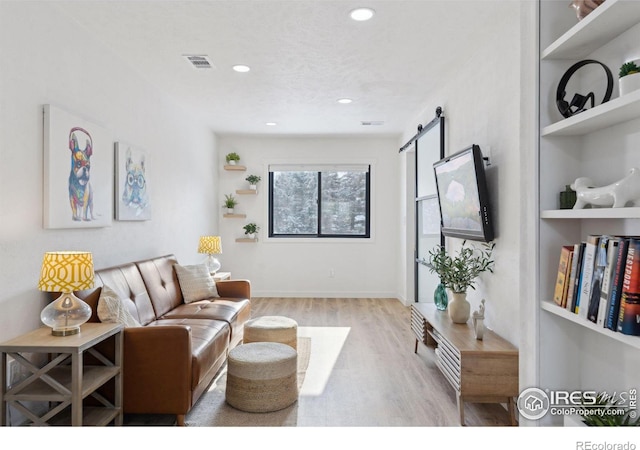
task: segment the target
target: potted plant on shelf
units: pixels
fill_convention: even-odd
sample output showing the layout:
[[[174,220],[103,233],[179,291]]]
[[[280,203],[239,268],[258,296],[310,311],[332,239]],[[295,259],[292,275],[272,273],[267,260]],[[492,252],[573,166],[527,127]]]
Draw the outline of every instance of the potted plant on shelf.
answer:
[[[248,181],[250,185],[250,189],[255,190],[257,189],[257,184],[261,179],[261,177],[256,175],[252,175],[254,174],[250,175],[246,178],[246,181]]]
[[[626,62],[620,67],[619,74],[619,88],[620,96],[630,92],[640,88],[640,68],[637,64],[638,60],[634,60]]]
[[[476,278],[486,271],[493,273],[494,263],[492,256],[494,242],[484,244],[484,250],[466,246],[466,241],[464,241],[456,257],[451,257],[443,246],[437,246],[429,252],[428,258],[418,259],[419,263],[427,267],[431,273],[437,273],[443,286],[451,291],[452,299],[448,306],[449,316],[454,323],[466,323],[470,316],[470,305],[466,298],[468,288],[475,289]]]
[[[224,205],[227,210],[227,214],[233,214],[235,206],[239,203],[237,201],[233,195],[231,194],[225,194],[225,200]]]
[[[247,223],[243,228],[245,231],[245,235],[250,239],[255,239],[257,231],[261,228],[254,223]]]
[[[240,156],[235,152],[231,152],[226,155],[226,162],[231,165],[236,165],[239,160],[240,162]]]

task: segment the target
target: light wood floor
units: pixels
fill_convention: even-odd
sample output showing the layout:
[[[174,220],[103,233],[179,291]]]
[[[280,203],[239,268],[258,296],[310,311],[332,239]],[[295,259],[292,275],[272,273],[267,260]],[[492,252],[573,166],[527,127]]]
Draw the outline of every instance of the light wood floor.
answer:
[[[302,298],[252,298],[252,316],[281,315],[295,319],[300,327],[340,327],[341,332],[348,327],[348,332],[322,390],[318,395],[300,395],[296,407],[296,427],[415,427],[460,426],[454,390],[436,367],[432,350],[419,343],[418,352],[414,354],[415,338],[410,328],[410,309],[396,299]],[[465,403],[466,427],[509,425],[508,413],[502,405]],[[135,426],[174,425],[174,416],[125,416],[125,425]]]
[[[298,403],[298,426],[459,426],[455,393],[436,367],[432,351],[419,343],[418,354],[414,353],[415,338],[410,328],[410,309],[396,299],[274,298],[252,298],[252,316],[283,315],[295,319],[301,327],[350,327],[349,333],[321,396],[301,396]],[[500,426],[509,424],[507,410],[499,404],[465,404],[466,426]]]

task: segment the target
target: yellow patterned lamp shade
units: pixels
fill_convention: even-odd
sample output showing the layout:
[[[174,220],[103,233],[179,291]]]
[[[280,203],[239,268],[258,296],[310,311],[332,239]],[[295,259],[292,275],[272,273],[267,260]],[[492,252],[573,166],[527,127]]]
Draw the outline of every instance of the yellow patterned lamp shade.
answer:
[[[199,242],[198,253],[211,254],[222,254],[221,245],[221,240],[220,236],[201,236]]]
[[[80,333],[80,326],[91,318],[91,307],[76,296],[72,292],[92,288],[94,284],[94,271],[92,254],[88,252],[48,252],[44,254],[38,289],[47,292],[62,292],[61,296],[44,308],[41,314],[41,321],[46,325],[52,328],[52,334],[56,336],[66,336]]]
[[[198,253],[203,253],[208,255],[205,261],[210,273],[214,274],[220,269],[221,265],[219,261],[212,254],[222,254],[221,244],[221,240],[220,236],[201,236],[199,242]]]

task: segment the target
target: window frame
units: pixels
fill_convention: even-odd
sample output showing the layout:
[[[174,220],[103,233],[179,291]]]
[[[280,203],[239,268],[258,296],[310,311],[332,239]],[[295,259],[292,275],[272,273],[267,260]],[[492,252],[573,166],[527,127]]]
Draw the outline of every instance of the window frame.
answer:
[[[317,212],[317,233],[295,234],[276,234],[273,227],[274,223],[273,207],[274,193],[274,173],[279,171],[268,170],[268,238],[273,239],[278,239],[282,238],[287,239],[297,238],[308,239],[327,239],[334,238],[343,239],[347,238],[356,239],[371,239],[371,175],[372,169],[371,164],[366,164],[367,168],[365,179],[365,218],[365,234],[328,234],[322,233],[322,176],[323,170],[299,170],[303,171],[316,172],[317,176],[317,203],[318,207]],[[345,167],[344,172],[348,172],[348,164],[335,164],[335,167],[330,171],[340,172],[340,166]],[[329,170],[324,170],[324,172],[329,172]]]

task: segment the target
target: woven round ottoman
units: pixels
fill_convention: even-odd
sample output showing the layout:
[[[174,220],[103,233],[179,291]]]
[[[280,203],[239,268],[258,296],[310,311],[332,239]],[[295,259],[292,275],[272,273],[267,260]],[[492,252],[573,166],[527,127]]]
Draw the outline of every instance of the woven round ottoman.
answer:
[[[227,376],[225,396],[227,403],[237,409],[248,412],[269,412],[283,409],[295,403],[298,398],[297,377],[297,351],[285,344],[269,342],[256,342],[237,346],[231,350],[228,357]]]
[[[249,320],[245,323],[243,341],[244,343],[263,342],[277,342],[286,344],[297,350],[297,322],[291,318],[280,316],[264,316]]]

